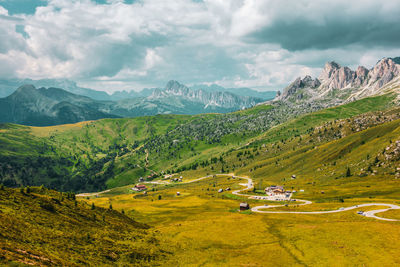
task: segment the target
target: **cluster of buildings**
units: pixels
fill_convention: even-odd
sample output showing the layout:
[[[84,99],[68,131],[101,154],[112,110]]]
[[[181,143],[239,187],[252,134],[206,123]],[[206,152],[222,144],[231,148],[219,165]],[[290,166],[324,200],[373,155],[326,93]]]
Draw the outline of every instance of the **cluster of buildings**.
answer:
[[[288,200],[291,198],[292,194],[292,192],[290,191],[285,191],[283,186],[272,185],[272,186],[265,188],[265,191],[266,195],[274,200]]]
[[[142,191],[146,191],[147,189],[146,185],[136,184],[138,185],[135,185],[132,189],[132,190],[140,192]]]
[[[169,181],[173,182],[182,182],[183,178],[181,175],[180,178],[174,178]]]

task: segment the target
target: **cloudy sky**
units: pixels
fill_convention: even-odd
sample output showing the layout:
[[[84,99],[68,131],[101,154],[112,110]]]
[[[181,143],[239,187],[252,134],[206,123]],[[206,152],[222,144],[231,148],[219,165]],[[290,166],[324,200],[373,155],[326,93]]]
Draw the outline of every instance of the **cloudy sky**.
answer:
[[[377,0],[263,0],[141,0],[0,0],[0,79],[17,78],[65,78],[77,81],[79,85],[110,92],[118,90],[138,90],[145,87],[163,87],[168,80],[174,79],[189,85],[201,83],[214,83],[227,87],[249,87],[259,90],[280,90],[297,77],[307,75],[317,76],[326,61],[336,60],[339,64],[354,67],[361,65],[371,68],[380,58],[400,56],[400,0],[381,1]]]

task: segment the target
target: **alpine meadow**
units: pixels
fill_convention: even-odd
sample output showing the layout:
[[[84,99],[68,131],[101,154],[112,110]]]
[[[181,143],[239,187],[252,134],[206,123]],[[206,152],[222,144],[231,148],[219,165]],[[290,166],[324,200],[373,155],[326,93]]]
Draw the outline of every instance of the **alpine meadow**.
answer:
[[[0,7],[0,265],[11,266],[400,266],[400,26],[400,2],[360,1],[251,1],[72,0],[2,0]]]

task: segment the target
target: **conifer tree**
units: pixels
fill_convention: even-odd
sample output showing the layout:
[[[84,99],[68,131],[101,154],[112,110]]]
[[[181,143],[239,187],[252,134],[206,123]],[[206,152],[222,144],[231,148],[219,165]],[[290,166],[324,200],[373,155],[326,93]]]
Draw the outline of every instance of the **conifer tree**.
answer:
[[[348,166],[346,173],[346,177],[350,177],[351,175],[351,171],[349,167]]]

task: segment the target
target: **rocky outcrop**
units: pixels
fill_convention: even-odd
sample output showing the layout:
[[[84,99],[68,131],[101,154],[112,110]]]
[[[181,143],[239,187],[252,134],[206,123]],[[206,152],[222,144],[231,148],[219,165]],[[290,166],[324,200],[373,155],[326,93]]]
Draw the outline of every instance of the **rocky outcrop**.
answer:
[[[400,65],[396,63],[394,59],[390,58],[384,58],[377,63],[370,71],[363,66],[359,66],[356,71],[354,71],[347,67],[342,67],[338,64],[334,62],[330,62],[326,63],[325,67],[320,76],[319,77],[319,81],[321,79],[322,87],[330,90],[337,89],[342,89],[348,87],[362,87],[366,86],[376,88],[380,88],[391,81],[395,77],[400,75]]]
[[[356,76],[354,82],[352,84],[353,86],[358,87],[362,86],[365,82],[366,80],[367,82],[369,70],[362,66],[359,66],[356,71]]]
[[[292,98],[299,99],[303,99],[306,93],[307,96],[307,93],[303,89],[307,88],[314,89],[320,86],[320,82],[318,78],[314,79],[313,80],[311,76],[305,76],[302,80],[301,77],[297,78],[296,80],[283,90],[283,93],[278,95],[276,99],[283,100],[294,99]]]
[[[319,77],[314,79],[307,75],[304,79],[298,78],[284,90],[282,94],[276,97],[275,100],[288,100],[297,102],[306,99],[312,101],[319,100],[335,102],[335,103],[352,101],[364,97],[378,94],[384,91],[386,85],[397,81],[400,86],[400,58],[383,58],[370,70],[360,65],[354,72],[348,67],[343,67],[334,61],[326,63],[324,68]]]
[[[349,67],[342,67],[335,62],[327,62],[319,78],[321,82],[321,86],[327,90],[340,89],[351,86],[356,79],[356,72],[352,71]]]
[[[381,60],[375,65],[375,66],[368,74],[368,85],[377,88],[379,88],[390,82],[393,78],[400,75],[400,65],[395,63],[394,59],[389,58],[385,58]]]

